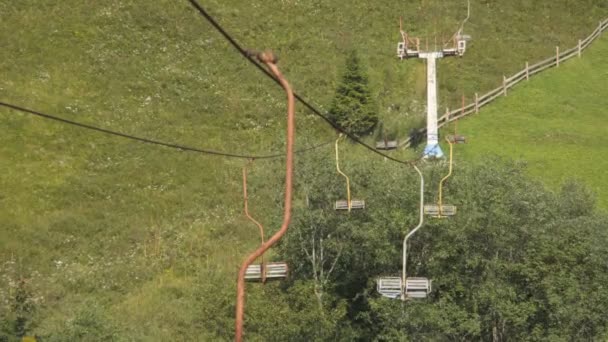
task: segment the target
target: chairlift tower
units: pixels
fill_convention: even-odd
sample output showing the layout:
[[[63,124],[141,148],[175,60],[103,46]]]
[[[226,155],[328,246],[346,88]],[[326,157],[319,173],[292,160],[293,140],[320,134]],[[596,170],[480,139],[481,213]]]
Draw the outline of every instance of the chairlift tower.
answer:
[[[442,158],[444,155],[439,144],[437,119],[438,109],[437,96],[438,90],[436,72],[436,60],[444,57],[463,56],[466,50],[466,43],[472,37],[462,34],[463,27],[470,15],[470,3],[467,17],[463,22],[460,28],[454,36],[440,50],[432,51],[422,51],[420,48],[420,39],[410,37],[403,29],[401,19],[400,22],[400,29],[402,41],[398,43],[397,52],[397,57],[401,60],[411,58],[418,58],[426,60],[427,70],[427,143],[424,152],[423,158]]]

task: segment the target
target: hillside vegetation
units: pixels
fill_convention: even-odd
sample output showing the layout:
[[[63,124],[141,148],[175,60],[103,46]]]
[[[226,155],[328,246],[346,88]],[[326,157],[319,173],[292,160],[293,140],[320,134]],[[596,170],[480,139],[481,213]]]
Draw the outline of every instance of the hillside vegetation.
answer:
[[[242,215],[241,168],[247,161],[222,159],[142,144],[40,119],[2,108],[0,112],[0,257],[0,340],[16,340],[21,333],[41,335],[45,341],[124,341],[227,340],[232,338],[236,270],[245,254],[259,242],[256,228]],[[224,151],[263,154],[283,151],[284,92],[248,64],[184,1],[14,1],[0,0],[0,100],[72,119],[146,137]],[[344,183],[334,170],[332,145],[298,156],[295,228],[307,237],[307,194],[323,227],[337,227],[333,248],[347,243],[345,262],[334,275],[352,274],[342,280],[328,279],[325,303],[319,307],[310,271],[287,240],[271,257],[291,260],[294,271],[288,283],[248,286],[247,329],[251,340],[369,339],[378,336],[405,338],[393,324],[400,303],[387,304],[373,295],[373,277],[398,271],[402,231],[415,221],[417,179],[409,169],[375,158],[360,148],[343,143],[343,167],[353,178],[353,193],[366,199],[372,211],[349,219],[330,210],[332,201],[344,197]],[[395,57],[399,14],[413,33],[431,37],[451,35],[466,12],[465,2],[425,1],[350,1],[263,1],[211,0],[203,4],[246,48],[272,48],[281,56],[280,67],[298,91],[322,109],[329,108],[348,51],[356,48],[366,69],[383,125],[401,136],[422,122],[424,91],[424,65],[418,61],[398,62]],[[493,88],[502,75],[520,69],[524,62],[547,57],[557,44],[570,47],[608,14],[606,1],[472,1],[472,17],[465,30],[474,37],[466,58],[441,61],[439,71],[442,104],[457,103],[461,93]],[[518,337],[538,326],[538,336],[549,336],[567,319],[567,334],[573,334],[577,326],[588,328],[587,337],[604,336],[605,292],[593,292],[602,281],[603,236],[590,235],[579,243],[576,256],[562,255],[564,267],[535,269],[553,249],[534,252],[532,246],[516,260],[535,255],[521,274],[544,284],[531,298],[561,310],[571,302],[598,304],[580,308],[580,315],[543,320],[544,304],[527,311],[530,324],[518,323]],[[453,288],[447,279],[469,271],[469,264],[456,256],[472,237],[489,241],[507,229],[536,226],[505,222],[486,235],[465,216],[488,214],[466,189],[484,189],[499,181],[488,175],[518,173],[520,168],[507,164],[505,171],[470,167],[461,183],[455,182],[463,197],[452,197],[456,204],[469,206],[459,222],[439,223],[428,231],[446,233],[417,246],[417,271],[439,279],[445,289]],[[273,232],[281,218],[282,160],[256,161],[250,172],[250,211]],[[489,313],[474,303],[475,291],[448,305],[453,309],[438,326],[423,322],[404,333],[416,340],[431,332],[451,331],[449,337],[486,336],[492,325],[485,318],[476,321],[474,312]],[[298,105],[297,148],[335,139],[335,132]],[[556,269],[575,278],[589,270],[584,290],[592,290],[593,297],[565,297],[565,304],[558,301],[559,279],[547,278]],[[567,191],[589,205],[567,213],[572,220],[582,220],[594,235],[605,221],[590,211],[594,202],[576,187]],[[435,263],[423,264],[428,256],[455,238],[447,231],[460,232],[462,241]],[[518,198],[511,198],[496,210],[499,217],[519,214]],[[584,257],[585,247],[598,250],[588,268],[566,273]],[[556,206],[564,200],[539,188],[539,206]],[[448,323],[461,310],[468,312],[461,326],[449,328]],[[435,184],[444,170],[430,167],[425,171]],[[538,185],[522,178],[514,192]],[[500,243],[503,257],[519,239]],[[439,292],[430,317],[442,311]],[[470,257],[482,264],[489,253]],[[580,221],[558,228],[564,234]],[[488,182],[471,183],[481,173]],[[398,157],[410,156],[412,151],[400,151]],[[423,304],[406,310],[426,310]],[[521,291],[525,282],[512,286]],[[454,298],[462,294],[444,291]],[[468,226],[470,231],[451,230]],[[534,238],[544,238],[539,229]],[[349,271],[349,263],[360,267]]]
[[[471,143],[464,148],[457,148],[456,159],[468,161],[479,159],[488,154],[497,154],[527,162],[529,172],[556,190],[566,179],[573,178],[588,184],[598,197],[598,202],[604,209],[608,207],[608,193],[605,188],[608,183],[608,159],[608,140],[605,123],[608,119],[608,99],[603,90],[608,88],[608,38],[604,34],[587,52],[583,58],[570,61],[553,70],[548,71],[513,89],[506,98],[500,99],[490,106],[480,111],[479,115],[470,116],[458,124],[458,130],[469,137]],[[453,128],[445,128],[446,134]]]

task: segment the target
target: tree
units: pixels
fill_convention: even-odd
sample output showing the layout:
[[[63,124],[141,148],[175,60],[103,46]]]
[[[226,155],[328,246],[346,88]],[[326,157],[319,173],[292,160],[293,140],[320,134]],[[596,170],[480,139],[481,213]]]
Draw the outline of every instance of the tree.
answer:
[[[347,56],[344,71],[341,82],[337,88],[336,93],[331,105],[329,112],[329,116],[332,120],[343,128],[354,134],[359,135],[367,134],[374,128],[378,121],[378,117],[376,105],[371,96],[367,77],[364,71],[357,53],[353,50]]]
[[[515,341],[540,340],[552,341],[581,340],[595,340],[605,336],[608,323],[608,292],[604,285],[608,280],[606,218],[593,213],[593,197],[586,190],[568,183],[557,196],[526,177],[521,166],[489,159],[484,165],[471,166],[461,165],[448,185],[446,201],[459,205],[458,215],[446,222],[428,221],[412,243],[419,251],[412,250],[410,264],[420,264],[419,271],[411,273],[430,277],[434,280],[432,296],[424,301],[406,303],[370,296],[366,323],[370,336],[388,340],[462,340]]]
[[[493,159],[474,165],[461,164],[444,189],[444,203],[458,205],[458,215],[446,220],[427,220],[423,228],[410,242],[408,258],[408,275],[428,277],[433,280],[433,291],[428,299],[404,303],[380,297],[376,292],[374,278],[400,274],[403,235],[417,222],[417,190],[419,183],[415,173],[391,163],[370,163],[346,160],[353,192],[366,201],[367,209],[348,214],[332,211],[332,202],[344,194],[343,181],[335,174],[331,159],[320,157],[299,165],[298,186],[306,196],[306,204],[295,208],[290,234],[281,242],[278,252],[290,265],[293,280],[312,284],[300,293],[310,296],[310,303],[317,303],[321,314],[338,306],[334,303],[346,303],[348,313],[338,325],[352,326],[360,340],[484,340],[492,341],[602,339],[608,332],[608,291],[604,284],[608,283],[608,247],[607,218],[594,212],[593,196],[578,184],[567,183],[559,194],[552,193],[527,177],[521,165]],[[425,165],[423,170],[427,184],[426,200],[432,202],[435,198],[439,180],[445,172],[445,165]]]

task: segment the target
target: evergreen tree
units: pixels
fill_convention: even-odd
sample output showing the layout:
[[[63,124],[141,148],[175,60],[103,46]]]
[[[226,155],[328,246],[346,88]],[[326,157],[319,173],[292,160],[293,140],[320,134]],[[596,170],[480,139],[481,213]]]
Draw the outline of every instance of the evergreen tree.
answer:
[[[376,105],[371,96],[367,77],[364,71],[357,53],[353,50],[348,55],[346,59],[345,68],[341,82],[337,88],[329,113],[332,121],[336,123],[353,134],[360,135],[365,134],[370,132],[378,122],[378,118]]]

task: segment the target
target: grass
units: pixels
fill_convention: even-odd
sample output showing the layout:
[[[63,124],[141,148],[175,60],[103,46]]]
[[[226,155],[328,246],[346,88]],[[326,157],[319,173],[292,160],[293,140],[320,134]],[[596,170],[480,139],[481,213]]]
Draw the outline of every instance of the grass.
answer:
[[[137,340],[185,340],[201,333],[209,339],[225,338],[231,329],[235,271],[245,253],[257,243],[256,229],[242,216],[240,161],[213,158],[130,142],[0,109],[0,236],[0,303],[7,303],[19,278],[28,278],[32,295],[40,299],[31,330],[41,335],[65,332],[65,323],[99,305],[109,315],[123,338]],[[240,58],[214,30],[183,0],[88,2],[69,0],[53,3],[25,0],[16,2],[0,1],[0,100],[124,132],[218,150],[254,153],[282,152],[284,124],[284,93]],[[274,48],[281,57],[280,66],[298,91],[323,109],[329,106],[346,51],[356,47],[367,67],[384,125],[401,136],[422,120],[424,98],[424,65],[418,61],[398,62],[395,57],[399,14],[414,34],[431,37],[452,34],[465,12],[464,2],[418,1],[408,4],[388,0],[342,2],[305,0],[276,2],[228,0],[210,0],[203,3],[247,48]],[[578,38],[588,35],[608,10],[604,1],[547,1],[539,4],[521,0],[505,2],[473,1],[472,17],[465,30],[474,37],[466,58],[441,61],[439,74],[442,105],[456,106],[462,93],[494,88],[502,75],[518,70],[526,60],[535,61],[553,53],[555,45],[573,46]],[[250,176],[251,211],[272,230],[282,212],[268,203],[281,193],[281,161],[256,161]],[[334,132],[298,106],[298,148],[335,138]],[[378,158],[345,143],[342,153],[347,171],[349,159]],[[330,145],[319,152],[332,157]],[[354,179],[354,193],[362,192]],[[587,57],[573,63],[587,63]],[[169,306],[171,312],[158,314]]]
[[[608,84],[607,60],[608,50],[608,37],[604,35],[579,59],[573,59],[526,82],[513,89],[506,98],[501,98],[491,105],[483,108],[478,115],[471,115],[458,124],[458,130],[468,136],[470,143],[465,147],[456,149],[456,159],[473,160],[488,154],[497,154],[527,162],[530,174],[543,180],[549,187],[556,189],[566,180],[572,178],[586,183],[597,195],[599,205],[604,209],[608,208],[608,192],[604,189],[608,183],[608,159],[608,138],[605,123],[608,118],[608,98],[603,94]]]

